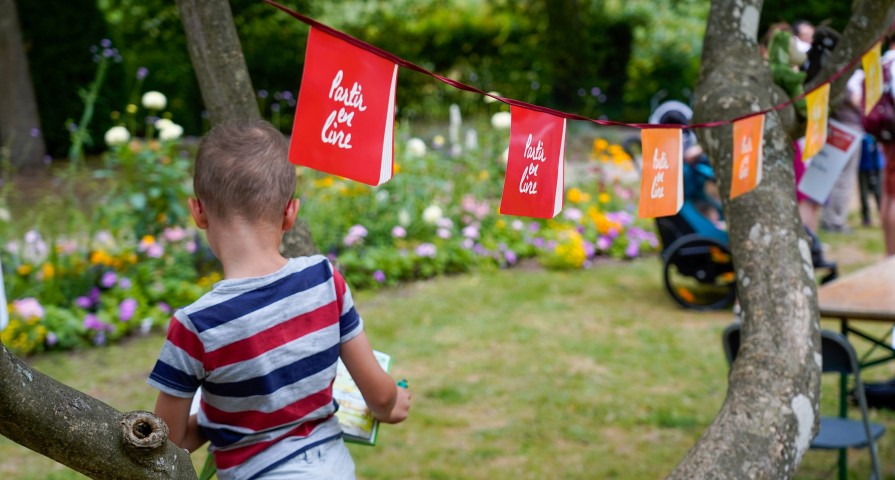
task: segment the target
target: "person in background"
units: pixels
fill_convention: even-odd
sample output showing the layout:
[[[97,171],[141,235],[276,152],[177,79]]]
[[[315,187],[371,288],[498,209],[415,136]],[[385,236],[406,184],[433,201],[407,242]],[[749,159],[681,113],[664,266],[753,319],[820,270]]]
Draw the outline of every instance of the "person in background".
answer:
[[[807,53],[811,48],[815,31],[815,27],[809,20],[799,19],[792,22],[791,27],[796,41],[796,45],[800,52]]]
[[[820,227],[824,230],[832,232],[847,233],[851,230],[848,224],[848,216],[857,183],[858,168],[862,149],[857,148],[847,161],[845,166],[834,184],[829,197],[823,207],[820,220]],[[846,96],[840,104],[833,109],[831,117],[849,128],[859,132],[859,139],[864,137],[864,131],[862,123],[862,103],[864,72],[858,68],[848,80]]]
[[[858,173],[859,192],[860,196],[862,225],[867,226],[871,225],[870,203],[868,196],[872,197],[875,200],[878,212],[881,206],[881,195],[880,172],[882,161],[882,152],[874,136],[866,133],[862,139],[861,152]]]
[[[885,163],[883,167],[882,186],[882,192],[880,212],[886,255],[890,256],[895,255],[895,143],[887,142],[880,142],[884,155]],[[895,82],[895,37],[889,37],[887,44],[888,49],[881,58],[882,68],[890,70],[890,83]],[[895,96],[895,85],[886,85],[887,90],[883,93]]]

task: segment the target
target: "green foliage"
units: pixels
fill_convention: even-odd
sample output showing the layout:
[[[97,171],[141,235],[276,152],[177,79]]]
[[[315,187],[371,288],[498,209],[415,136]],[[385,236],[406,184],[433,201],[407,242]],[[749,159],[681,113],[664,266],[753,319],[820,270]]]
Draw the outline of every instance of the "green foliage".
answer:
[[[49,154],[55,157],[65,156],[69,145],[69,132],[66,125],[68,120],[78,121],[75,116],[83,112],[83,103],[77,91],[94,81],[96,66],[92,61],[94,54],[90,49],[109,37],[109,30],[95,0],[56,0],[47,2],[17,2],[21,25],[44,136]],[[96,103],[96,122],[92,123],[88,133],[93,138],[101,138],[98,134],[105,131],[111,124],[110,112],[123,103],[124,71],[120,65],[112,65],[109,69],[105,88]],[[94,143],[88,151],[95,151],[103,146]]]

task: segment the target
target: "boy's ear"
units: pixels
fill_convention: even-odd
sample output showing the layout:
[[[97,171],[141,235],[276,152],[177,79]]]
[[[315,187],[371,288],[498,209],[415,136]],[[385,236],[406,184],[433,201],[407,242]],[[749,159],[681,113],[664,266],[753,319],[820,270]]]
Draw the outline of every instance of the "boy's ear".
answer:
[[[207,229],[208,225],[208,219],[200,200],[195,198],[188,198],[188,204],[190,212],[198,228],[203,229]]]
[[[296,219],[300,206],[300,199],[291,199],[287,204],[285,209],[283,218],[282,227],[283,231],[287,231],[291,229]]]

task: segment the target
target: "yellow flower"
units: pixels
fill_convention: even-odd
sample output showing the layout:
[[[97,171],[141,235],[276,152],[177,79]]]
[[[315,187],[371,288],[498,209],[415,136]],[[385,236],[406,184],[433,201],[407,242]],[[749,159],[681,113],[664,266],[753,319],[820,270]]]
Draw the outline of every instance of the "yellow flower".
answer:
[[[569,202],[573,203],[577,203],[581,202],[582,196],[582,191],[577,188],[573,187],[568,190],[567,194],[567,198]]]
[[[598,202],[602,204],[604,204],[608,203],[611,199],[611,198],[609,194],[604,192],[598,195]]]
[[[503,219],[499,219],[495,224],[495,226],[499,229],[505,229],[506,225],[506,223]]]
[[[33,270],[32,266],[28,264],[22,264],[16,269],[17,273],[21,276],[26,276],[30,274]]]
[[[140,243],[146,246],[149,246],[154,244],[155,242],[155,238],[151,235],[146,235],[142,238]]]
[[[165,213],[159,213],[156,217],[156,222],[160,224],[165,224],[167,218]]]
[[[398,162],[394,162],[393,167],[394,172],[395,174],[400,173],[401,169],[400,165]]]
[[[134,114],[136,113],[138,108],[137,105],[133,104],[128,104],[126,107],[126,112],[130,114]]]
[[[105,251],[101,250],[96,250],[91,253],[90,258],[90,263],[96,265],[110,265],[113,260]]]
[[[605,150],[606,150],[609,145],[607,140],[600,138],[598,138],[593,141],[593,149],[596,154]]]
[[[484,181],[488,179],[489,177],[489,173],[485,170],[481,170],[478,175],[478,179],[481,181]]]
[[[314,181],[314,186],[318,188],[326,188],[330,187],[334,184],[334,180],[332,177],[328,176],[321,179],[318,179]]]
[[[53,265],[49,263],[44,263],[41,268],[44,279],[50,279],[54,278],[55,274],[55,269]]]

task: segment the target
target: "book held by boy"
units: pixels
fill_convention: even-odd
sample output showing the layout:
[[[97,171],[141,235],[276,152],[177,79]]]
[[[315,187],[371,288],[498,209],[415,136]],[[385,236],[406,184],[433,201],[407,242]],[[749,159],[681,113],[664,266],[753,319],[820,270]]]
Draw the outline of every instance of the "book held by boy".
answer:
[[[348,442],[372,446],[376,444],[379,427],[379,421],[375,419],[372,412],[366,404],[358,388],[340,358],[337,367],[337,372],[333,387],[333,397],[339,406],[336,414],[343,432],[343,439]],[[374,350],[374,354],[381,367],[388,373],[390,367],[391,359],[390,355]]]

